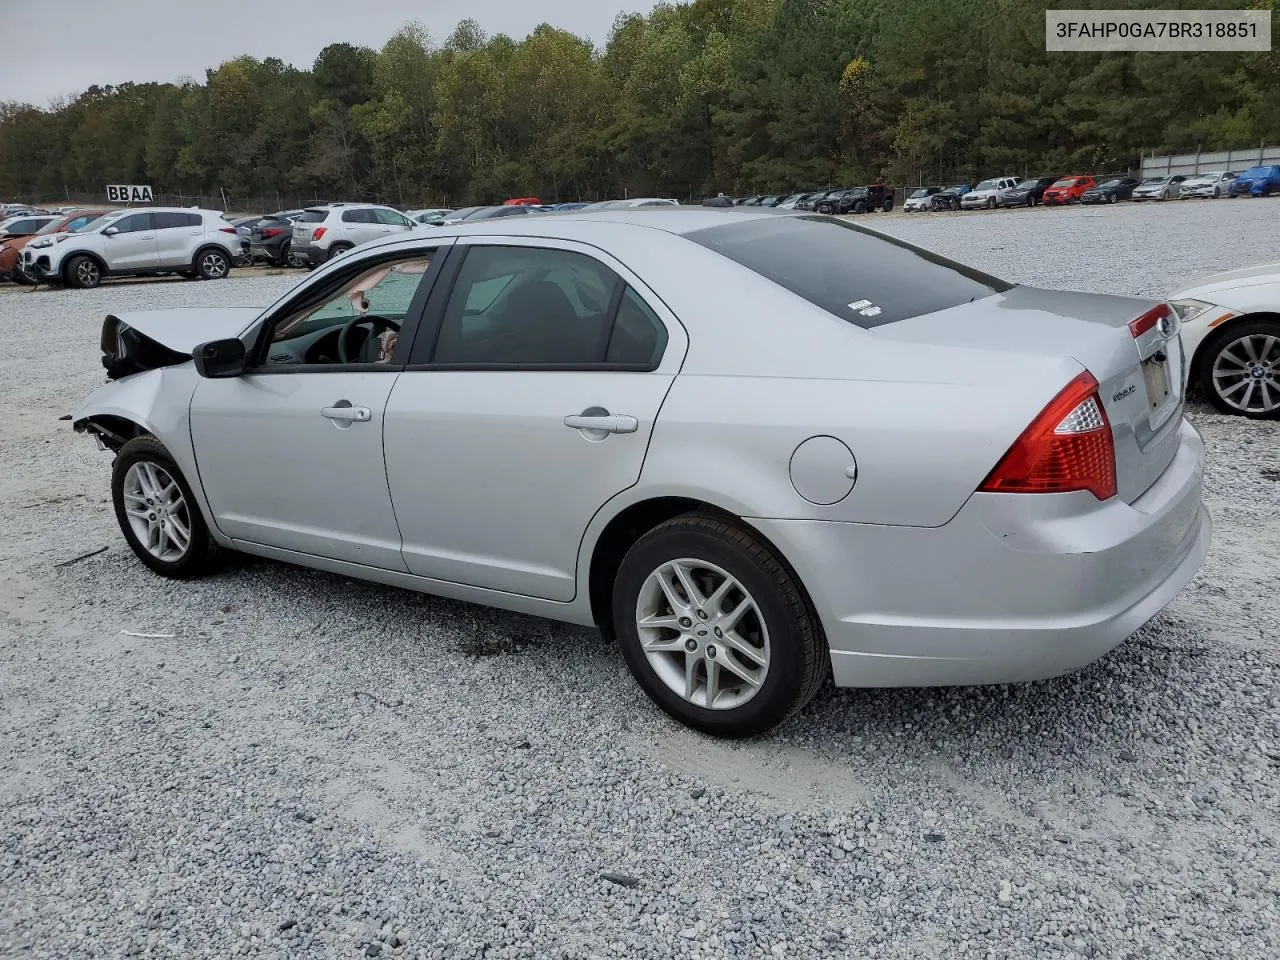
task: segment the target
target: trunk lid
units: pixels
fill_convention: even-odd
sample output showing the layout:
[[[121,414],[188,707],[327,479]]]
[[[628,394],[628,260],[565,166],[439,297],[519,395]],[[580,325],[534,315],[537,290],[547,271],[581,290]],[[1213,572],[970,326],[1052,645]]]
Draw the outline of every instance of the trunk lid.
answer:
[[[873,328],[874,335],[900,340],[971,347],[1007,353],[1014,363],[1017,357],[1072,357],[1095,377],[1114,438],[1119,497],[1132,504],[1163,474],[1176,453],[1184,394],[1184,356],[1176,323],[1151,322],[1136,337],[1129,325],[1163,304],[1157,301],[1014,286],[1008,291],[948,309]]]

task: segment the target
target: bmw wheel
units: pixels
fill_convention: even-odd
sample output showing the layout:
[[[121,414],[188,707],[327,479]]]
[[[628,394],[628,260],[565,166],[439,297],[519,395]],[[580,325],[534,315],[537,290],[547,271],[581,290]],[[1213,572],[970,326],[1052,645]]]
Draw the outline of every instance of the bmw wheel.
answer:
[[[64,269],[64,276],[68,284],[84,289],[95,288],[100,285],[102,278],[102,270],[97,261],[88,256],[75,256],[67,263]]]
[[[1280,320],[1254,320],[1228,325],[1205,346],[1199,365],[1198,386],[1211,404],[1221,412],[1259,419],[1280,419]]]
[[[115,513],[125,539],[137,557],[153,571],[169,578],[186,579],[207,573],[221,551],[211,537],[191,490],[176,463],[162,444],[151,436],[134,438],[121,448],[113,465],[111,490]]]
[[[748,530],[711,516],[688,515],[666,522],[643,536],[624,557],[613,587],[613,627],[631,672],[652,701],[677,721],[702,732],[727,737],[746,737],[766,732],[800,710],[815,696],[829,672],[829,656],[821,627],[793,572]]]

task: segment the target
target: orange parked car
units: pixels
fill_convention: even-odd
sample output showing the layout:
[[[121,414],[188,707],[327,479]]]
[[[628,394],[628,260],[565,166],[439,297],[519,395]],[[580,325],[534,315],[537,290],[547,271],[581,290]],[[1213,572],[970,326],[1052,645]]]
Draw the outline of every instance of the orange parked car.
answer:
[[[29,236],[12,238],[0,242],[0,280],[14,280],[20,282],[27,282],[17,267],[21,252],[32,240],[52,234],[65,233],[77,230],[94,220],[111,211],[106,208],[87,208],[73,211],[47,225],[37,233]]]
[[[1043,192],[1042,201],[1044,205],[1068,204],[1078,202],[1084,193],[1096,185],[1094,177],[1090,175],[1074,175],[1061,178]]]

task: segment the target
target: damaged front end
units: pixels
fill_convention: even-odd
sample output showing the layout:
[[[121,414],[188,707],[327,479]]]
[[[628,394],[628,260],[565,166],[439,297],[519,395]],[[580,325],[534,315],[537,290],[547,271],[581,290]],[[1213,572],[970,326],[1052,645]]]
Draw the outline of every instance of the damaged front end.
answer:
[[[133,328],[114,315],[108,315],[104,321],[100,341],[103,365],[110,380],[117,380],[133,374],[160,367],[171,366],[190,361],[191,353],[182,353],[167,346]]]

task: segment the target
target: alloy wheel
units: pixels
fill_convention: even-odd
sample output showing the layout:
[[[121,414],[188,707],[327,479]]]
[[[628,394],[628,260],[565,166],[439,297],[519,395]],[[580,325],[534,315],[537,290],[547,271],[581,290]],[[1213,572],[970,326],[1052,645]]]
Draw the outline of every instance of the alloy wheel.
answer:
[[[95,262],[86,258],[81,261],[76,267],[76,274],[78,282],[85,287],[95,287],[100,281],[101,276],[99,268]]]
[[[768,630],[757,603],[741,583],[722,568],[702,560],[687,558],[666,562],[647,576],[636,602],[636,624],[642,650],[655,674],[671,691],[696,706],[718,711],[738,708],[755,696],[765,681],[769,669],[770,645]]]
[[[1273,414],[1280,409],[1280,336],[1255,332],[1225,344],[1214,360],[1211,373],[1214,390],[1228,406],[1243,413],[1257,415]]]
[[[132,531],[140,544],[156,559],[167,562],[174,562],[184,558],[191,545],[191,518],[188,505],[178,483],[164,467],[154,462],[140,460],[129,467],[123,482],[124,510]]]
[[[226,258],[218,253],[211,251],[204,255],[201,261],[201,271],[204,276],[210,279],[218,279],[226,275],[229,266]]]

